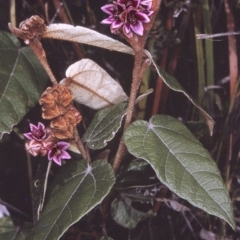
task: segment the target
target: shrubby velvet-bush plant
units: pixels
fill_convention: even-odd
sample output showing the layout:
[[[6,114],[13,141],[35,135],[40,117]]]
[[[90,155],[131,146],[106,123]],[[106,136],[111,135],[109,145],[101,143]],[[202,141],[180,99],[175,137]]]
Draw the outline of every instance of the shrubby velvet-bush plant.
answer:
[[[1,33],[5,48],[5,53],[8,58],[8,47],[19,49],[19,43],[15,37],[23,39],[25,43],[39,61],[38,66],[43,66],[42,71],[46,71],[53,86],[41,90],[34,97],[34,104],[40,103],[41,107],[42,117],[37,124],[30,123],[30,131],[25,133],[25,149],[32,157],[31,162],[37,156],[43,156],[45,161],[54,162],[62,168],[55,174],[51,183],[47,184],[50,165],[41,178],[41,184],[42,188],[34,198],[34,202],[38,207],[32,211],[37,220],[31,229],[23,230],[26,239],[60,239],[69,227],[80,220],[94,209],[101,209],[104,216],[110,216],[118,224],[130,230],[135,229],[146,219],[153,219],[156,214],[152,209],[146,213],[133,207],[134,202],[151,203],[159,201],[158,194],[162,188],[167,189],[197,207],[227,222],[231,227],[235,229],[235,222],[230,198],[217,166],[209,153],[193,135],[182,122],[170,116],[162,115],[154,115],[147,121],[133,118],[135,104],[143,98],[148,97],[149,92],[137,98],[138,90],[146,69],[150,67],[154,68],[156,72],[172,90],[184,93],[200,111],[212,132],[213,121],[209,115],[186,93],[177,80],[158,67],[150,53],[144,48],[148,34],[154,23],[161,1],[157,0],[117,0],[103,6],[102,11],[109,15],[100,23],[109,25],[111,33],[117,34],[125,40],[131,47],[120,42],[90,29],[63,24],[53,24],[46,26],[43,19],[35,15],[21,23],[18,28],[8,24],[12,34]],[[132,82],[130,96],[126,95],[120,84],[115,81],[107,72],[90,59],[82,59],[70,66],[66,71],[66,78],[57,80],[48,64],[45,52],[41,42],[43,38],[54,38],[88,44],[110,50],[118,51],[115,55],[124,53],[131,54],[134,60],[134,65],[132,73]],[[86,125],[83,136],[79,134],[79,126],[86,117],[85,112],[80,112],[78,107],[82,104],[97,111],[91,123]],[[146,188],[153,185],[155,189],[147,190],[144,194],[131,184],[131,177],[136,175],[147,182]],[[21,119],[13,119],[9,118],[9,123],[5,126],[0,125],[1,134],[11,132],[13,125],[18,124]],[[110,149],[112,158],[108,160],[104,147],[116,140],[118,148]],[[9,80],[3,78],[3,84],[6,91],[0,97],[11,101],[12,95],[7,90]],[[160,200],[171,205],[174,210],[179,209],[173,203],[180,205],[177,201],[164,198]],[[107,231],[101,231],[98,239],[112,239],[107,236]],[[17,81],[24,81],[24,71],[17,76]],[[26,89],[24,94],[31,96],[33,89]],[[18,63],[14,57],[10,60],[13,65]],[[71,157],[70,151],[74,151],[77,157]],[[18,73],[9,71],[7,75],[11,76]],[[1,101],[0,109],[8,103]],[[29,109],[25,108],[21,118],[27,113]],[[100,156],[94,151],[103,149]],[[31,77],[25,81],[37,81]],[[128,155],[128,163],[122,160]],[[27,103],[19,100],[23,107]],[[19,109],[14,109],[12,113],[18,113]],[[48,196],[44,202],[46,190]],[[9,111],[0,113],[7,115]],[[16,53],[21,56],[21,50]],[[26,67],[25,72],[31,71]],[[135,189],[133,194],[130,189]]]

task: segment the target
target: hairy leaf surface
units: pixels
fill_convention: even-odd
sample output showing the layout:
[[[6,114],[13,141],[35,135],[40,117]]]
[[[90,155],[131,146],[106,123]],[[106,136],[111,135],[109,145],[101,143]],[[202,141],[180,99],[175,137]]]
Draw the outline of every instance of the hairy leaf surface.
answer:
[[[65,166],[63,166],[57,177],[56,184],[52,191],[46,206],[44,210],[40,216],[40,220],[35,230],[34,239],[45,240],[54,240],[59,239],[68,228],[70,226],[80,219],[102,201],[109,192],[114,184],[115,178],[112,168],[106,161],[99,160],[90,165],[83,161],[71,162]]]
[[[143,121],[136,121],[125,131],[124,140],[130,153],[139,158],[144,159],[149,162],[155,171],[160,181],[181,197],[187,200],[192,204],[204,210],[210,214],[217,216],[225,220],[234,228],[235,226],[231,201],[216,164],[212,159],[209,153],[203,148],[201,144],[181,122],[174,118],[163,115],[156,115],[151,118],[149,122]]]
[[[19,41],[15,37],[8,33],[4,32],[0,32],[0,114],[0,139],[3,133],[10,133],[13,126],[17,124],[32,107],[37,103],[39,98],[45,87],[48,77],[45,71],[36,57],[29,47],[25,47],[21,48]]]
[[[44,32],[43,38],[50,38],[69,41],[77,42],[94,46],[107,49],[113,51],[117,51],[130,54],[133,54],[133,49],[124,44],[118,41],[107,36],[85,27],[78,26],[74,26],[67,24],[52,24],[47,27],[47,29],[45,33]]]
[[[72,91],[74,96],[74,100],[79,103],[83,104],[91,108],[96,109],[100,109],[108,106],[112,106],[128,99],[127,95],[125,93],[119,83],[116,82],[107,72],[94,62],[89,59],[83,59],[73,64],[67,69],[66,74],[67,78],[62,80],[60,84],[67,85]]]
[[[83,141],[86,142],[88,147],[92,149],[100,149],[105,147],[110,140],[112,140],[121,126],[122,120],[126,113],[127,106],[127,102],[123,102],[119,104],[118,105],[101,110],[94,116],[94,118],[88,128],[83,137]]]

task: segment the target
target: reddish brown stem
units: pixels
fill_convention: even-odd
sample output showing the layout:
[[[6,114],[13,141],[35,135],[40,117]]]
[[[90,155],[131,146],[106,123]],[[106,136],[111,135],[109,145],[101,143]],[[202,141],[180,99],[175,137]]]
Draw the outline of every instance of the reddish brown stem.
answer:
[[[15,27],[10,23],[8,25],[10,30],[15,36],[20,38],[24,40],[26,44],[30,45],[29,46],[35,54],[43,66],[50,78],[53,84],[58,84],[58,83],[53,74],[51,70],[47,61],[46,55],[41,43],[38,38],[26,39],[26,34],[21,30]]]
[[[134,109],[135,102],[140,84],[143,72],[143,70],[142,69],[146,67],[143,62],[143,56],[144,56],[143,52],[147,37],[149,32],[152,27],[158,11],[161,1],[162,0],[153,0],[152,11],[153,9],[154,13],[151,17],[151,18],[150,22],[144,25],[144,35],[141,37],[135,36],[132,38],[128,39],[124,37],[130,44],[135,52],[135,56],[131,89],[128,106],[127,113],[124,125],[124,132],[128,126],[129,126],[131,122]],[[124,155],[126,151],[126,147],[124,144],[123,138],[122,136],[115,158],[113,164],[113,169],[115,173],[117,173],[121,165],[122,160]]]
[[[52,71],[47,61],[46,55],[41,43],[38,39],[34,39],[29,42],[29,46],[33,51],[39,60],[46,71],[49,77],[53,84],[58,84],[58,83],[52,72]]]
[[[231,99],[233,95],[236,87],[238,75],[238,59],[237,55],[236,38],[234,35],[230,35],[228,37],[229,55],[229,59],[230,79],[230,97]],[[227,18],[227,27],[229,32],[234,32],[235,28],[235,24],[233,15],[231,10],[229,4],[228,0],[224,0],[226,16]]]
[[[74,137],[78,148],[81,153],[82,157],[89,163],[91,162],[91,160],[84,147],[81,141],[76,125],[74,128]]]
[[[135,59],[133,73],[133,78],[130,96],[129,99],[129,103],[127,111],[126,119],[124,125],[124,131],[128,127],[131,122],[136,98],[141,79],[139,75],[142,71],[141,70],[142,60],[143,56],[142,49],[139,50],[141,51],[136,52],[135,55]],[[122,138],[120,142],[119,147],[116,154],[115,159],[113,163],[113,169],[116,174],[121,164],[123,156],[126,150],[126,146],[124,145],[123,138]]]

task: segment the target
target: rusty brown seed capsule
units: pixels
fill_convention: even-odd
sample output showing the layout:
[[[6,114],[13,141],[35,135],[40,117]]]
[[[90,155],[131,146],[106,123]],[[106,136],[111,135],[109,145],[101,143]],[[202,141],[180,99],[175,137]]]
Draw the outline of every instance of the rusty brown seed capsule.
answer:
[[[41,34],[42,36],[46,30],[46,26],[43,19],[36,15],[35,15],[31,17],[30,18],[25,20],[20,23],[19,28],[22,32],[25,40],[28,39],[32,39],[36,37],[37,38],[41,38]]]
[[[48,87],[43,93],[39,101],[40,105],[42,105],[42,118],[52,120],[50,123],[50,127],[54,136],[59,139],[68,139],[73,138],[73,130],[74,126],[81,121],[82,117],[78,111],[73,105],[73,95],[70,89],[62,85],[57,84],[52,87]]]
[[[69,107],[72,103],[73,97],[71,90],[66,87],[62,85],[57,84],[52,87],[47,88],[43,93],[39,101],[40,105],[42,105],[42,109],[43,113],[42,115],[44,119],[52,119],[59,116],[63,114],[67,111]]]

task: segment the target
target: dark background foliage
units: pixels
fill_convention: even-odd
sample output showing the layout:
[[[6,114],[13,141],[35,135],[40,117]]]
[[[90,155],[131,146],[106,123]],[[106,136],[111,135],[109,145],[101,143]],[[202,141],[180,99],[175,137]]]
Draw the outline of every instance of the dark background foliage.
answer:
[[[170,208],[165,204],[160,205],[156,216],[138,224],[137,228],[133,230],[128,230],[115,223],[110,216],[102,216],[100,209],[94,210],[79,222],[72,226],[62,239],[98,239],[104,228],[114,240],[132,239],[216,239],[214,238],[199,238],[199,232],[204,229],[214,234],[219,234],[229,239],[239,239],[239,230],[240,224],[237,220],[237,230],[233,231],[225,224],[182,201],[176,197],[177,201],[188,207],[192,211],[184,212],[178,212]],[[236,220],[239,218],[239,146],[239,93],[236,99],[235,106],[225,128],[227,134],[223,140],[221,137],[230,104],[229,85],[229,64],[228,41],[227,37],[220,37],[217,41],[213,41],[214,51],[214,82],[215,90],[206,91],[201,103],[215,120],[215,128],[214,135],[210,138],[205,126],[189,125],[190,130],[198,137],[218,162],[223,177],[231,187],[228,188],[233,199]],[[192,5],[182,4],[186,1],[176,0],[167,0],[162,3],[155,28],[150,34],[147,46],[157,60],[159,66],[164,56],[166,56],[165,68],[171,72],[190,95],[197,98],[198,92],[198,82],[197,55],[195,41],[194,23],[192,13],[193,9],[202,4],[201,0],[191,0]],[[16,225],[22,226],[24,221],[32,221],[31,201],[27,163],[27,157],[24,147],[24,141],[21,134],[28,131],[28,122],[37,123],[41,118],[40,107],[36,105],[14,129],[10,135],[5,134],[0,143],[0,199],[19,209],[22,213],[10,210]],[[90,28],[122,41],[119,36],[111,34],[108,26],[100,24],[101,20],[106,18],[106,14],[101,11],[100,7],[107,3],[107,0],[68,0],[64,1],[52,0],[17,0],[16,5],[16,20],[17,24],[33,15],[38,15],[44,19],[47,24],[54,23],[69,23]],[[65,72],[68,66],[83,57],[92,59],[105,69],[115,79],[120,82],[127,94],[130,92],[133,60],[131,56],[84,45],[74,45],[68,42],[47,39],[42,41],[46,52],[49,63],[57,79],[60,80],[65,77]],[[152,94],[148,99],[144,112],[144,119],[149,119],[153,112],[168,114],[184,121],[201,120],[198,114],[189,101],[182,95],[164,88],[159,106],[154,109],[154,103],[156,95]],[[213,33],[227,32],[227,21],[224,6],[224,1],[220,0],[211,1],[211,24]],[[11,1],[0,0],[0,30],[9,31],[7,26],[10,21],[10,11]],[[237,32],[240,28],[240,10],[239,1],[229,1],[236,27]],[[87,125],[96,112],[80,105]],[[155,89],[158,83],[156,73],[153,71],[148,79],[150,87]],[[135,207],[143,211],[149,210],[152,205],[136,203]],[[236,36],[237,56],[240,56],[240,36]],[[35,172],[37,164],[41,159],[36,157],[33,161],[33,172]],[[217,157],[217,150],[222,140],[223,146],[220,150],[220,157]],[[178,17],[172,18],[175,9],[181,11]],[[228,144],[229,134],[235,134],[232,143]],[[183,27],[183,17],[189,13],[189,18]],[[163,196],[167,198],[173,197],[172,193],[168,192]],[[171,62],[176,61],[176,69],[171,69]],[[231,149],[232,154],[228,166],[226,163]],[[110,146],[116,149],[116,142],[112,142]],[[182,37],[180,34],[185,26],[186,29]],[[137,108],[135,115],[136,119],[139,113]],[[53,171],[57,172],[59,167],[55,167]],[[150,170],[146,170],[148,175]],[[141,231],[142,236],[138,236]]]

